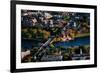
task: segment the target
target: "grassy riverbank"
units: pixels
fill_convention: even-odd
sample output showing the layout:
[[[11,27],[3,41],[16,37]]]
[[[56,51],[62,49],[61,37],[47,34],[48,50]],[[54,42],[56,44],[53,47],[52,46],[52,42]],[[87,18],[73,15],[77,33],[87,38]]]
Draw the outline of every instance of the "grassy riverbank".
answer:
[[[83,34],[77,34],[75,37],[75,38],[82,37],[90,36],[90,33],[85,33]]]

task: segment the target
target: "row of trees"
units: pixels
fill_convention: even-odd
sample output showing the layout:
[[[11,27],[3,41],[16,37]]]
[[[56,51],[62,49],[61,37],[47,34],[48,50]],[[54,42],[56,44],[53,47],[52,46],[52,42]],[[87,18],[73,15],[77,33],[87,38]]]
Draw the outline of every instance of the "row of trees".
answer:
[[[22,29],[22,38],[33,39],[39,38],[46,39],[49,37],[50,37],[50,32],[42,29],[35,29],[29,28],[26,28]]]

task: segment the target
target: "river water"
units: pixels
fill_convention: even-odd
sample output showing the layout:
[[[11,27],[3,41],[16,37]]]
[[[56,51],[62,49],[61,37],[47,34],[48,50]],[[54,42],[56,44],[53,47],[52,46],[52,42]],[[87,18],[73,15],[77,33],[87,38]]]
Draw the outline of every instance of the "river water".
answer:
[[[74,40],[62,42],[57,42],[54,44],[57,48],[57,46],[62,46],[66,48],[67,47],[75,46],[88,45],[90,44],[90,37],[88,35],[87,37],[83,37],[75,38]],[[22,48],[32,49],[30,48],[37,46],[39,47],[38,44],[39,46],[39,41],[29,40],[27,40],[23,39],[21,45]],[[41,41],[40,40],[40,42],[41,42]]]
[[[85,37],[75,38],[75,39],[70,41],[60,42],[55,43],[56,48],[58,46],[62,46],[66,48],[66,47],[75,46],[76,46],[89,45],[90,43],[90,37],[88,36],[89,37]]]

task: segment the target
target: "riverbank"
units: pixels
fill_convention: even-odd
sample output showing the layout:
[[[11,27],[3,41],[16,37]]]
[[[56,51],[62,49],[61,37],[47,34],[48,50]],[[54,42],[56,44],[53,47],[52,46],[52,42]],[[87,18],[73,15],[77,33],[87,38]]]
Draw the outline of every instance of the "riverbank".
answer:
[[[83,34],[77,34],[75,37],[75,38],[82,37],[90,36],[90,33],[85,33]]]
[[[60,37],[56,38],[56,36],[50,43],[52,44],[54,42],[63,42],[65,38],[65,41],[75,40],[73,39],[77,38],[86,37],[90,36],[90,33],[85,33],[83,34],[78,34],[76,35],[72,38],[68,37],[70,38],[70,40],[68,39],[66,40],[67,36],[66,38]]]

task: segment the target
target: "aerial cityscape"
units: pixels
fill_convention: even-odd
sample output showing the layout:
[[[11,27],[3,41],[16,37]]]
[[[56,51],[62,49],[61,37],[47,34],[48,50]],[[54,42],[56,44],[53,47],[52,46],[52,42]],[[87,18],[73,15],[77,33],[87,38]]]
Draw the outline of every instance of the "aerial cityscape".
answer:
[[[55,11],[51,11],[33,10],[21,10],[21,61],[22,63],[35,62],[41,62],[58,61],[65,61],[82,60],[89,60],[90,58],[90,14],[88,13],[70,12]]]

